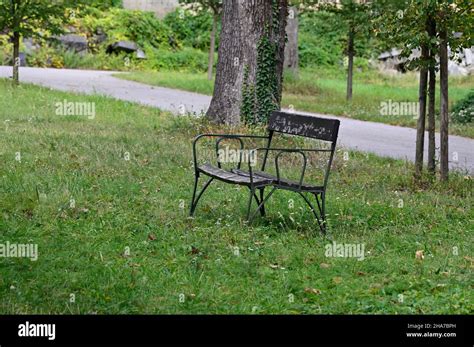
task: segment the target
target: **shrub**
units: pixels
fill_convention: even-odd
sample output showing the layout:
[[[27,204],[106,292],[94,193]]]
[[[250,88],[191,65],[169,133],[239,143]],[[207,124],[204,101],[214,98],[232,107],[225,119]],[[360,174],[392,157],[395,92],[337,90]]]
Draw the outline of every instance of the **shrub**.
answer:
[[[474,118],[474,89],[468,93],[466,97],[460,100],[454,105],[452,109],[451,116],[452,120],[457,123],[464,124],[471,123]]]
[[[147,59],[146,66],[154,70],[177,70],[193,72],[203,72],[207,71],[208,58],[208,54],[199,50],[187,47],[174,52],[167,50],[153,50]]]
[[[122,1],[123,0],[89,0],[88,5],[88,6],[96,8],[103,10],[106,10],[110,8],[115,7],[121,8],[123,6]]]
[[[187,46],[203,50],[208,50],[210,43],[210,35],[212,28],[213,19],[210,12],[204,11],[194,12],[194,11],[179,9],[178,7],[175,11],[168,13],[164,19],[164,23],[170,28],[178,40],[182,41],[185,46]],[[216,46],[217,48],[220,29],[218,28],[216,35]]]
[[[64,66],[64,60],[62,56],[53,48],[49,46],[44,45],[32,54],[27,56],[27,64],[30,66],[42,67],[63,68]]]
[[[132,11],[116,8],[112,8],[105,12],[88,8],[79,13],[79,17],[75,24],[79,29],[89,37],[100,30],[106,33],[108,37],[105,45],[122,40],[129,40],[134,41],[141,47],[148,43],[157,48],[176,49],[181,45],[171,30],[165,23],[156,18],[152,12]]]

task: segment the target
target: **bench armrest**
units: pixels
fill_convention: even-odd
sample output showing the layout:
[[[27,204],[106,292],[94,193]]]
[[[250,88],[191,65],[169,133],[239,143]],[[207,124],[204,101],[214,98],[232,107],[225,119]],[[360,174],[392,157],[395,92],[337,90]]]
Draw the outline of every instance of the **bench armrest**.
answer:
[[[307,157],[305,152],[332,152],[332,149],[303,149],[293,148],[295,149],[287,148],[270,148],[263,147],[254,149],[253,150],[257,151],[261,150],[266,151],[278,151],[278,152],[275,158],[275,164],[277,176],[277,181],[280,182],[280,172],[278,162],[280,155],[287,153],[297,153],[302,155],[303,159],[303,163],[301,175],[299,181],[299,189],[301,190],[303,183],[305,173],[307,164]]]
[[[192,144],[193,148],[193,159],[195,170],[197,170],[197,150],[196,145],[198,141],[202,138],[207,137],[213,137],[218,138],[216,141],[216,155],[218,148],[220,142],[225,139],[238,139],[240,143],[242,150],[244,146],[243,143],[242,138],[249,138],[268,139],[270,136],[256,135],[231,134],[216,134],[208,133],[206,134],[201,134],[195,137]],[[238,166],[240,169],[241,162],[240,164],[240,160]],[[218,166],[220,167],[220,162],[218,162]]]

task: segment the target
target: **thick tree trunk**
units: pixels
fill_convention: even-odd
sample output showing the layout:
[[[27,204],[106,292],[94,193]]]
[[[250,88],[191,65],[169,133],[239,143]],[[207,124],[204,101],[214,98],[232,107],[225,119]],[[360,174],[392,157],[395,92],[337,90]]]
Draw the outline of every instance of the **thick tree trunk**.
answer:
[[[277,2],[279,11],[276,13],[278,24],[276,32],[272,32],[272,39],[277,42],[275,67],[277,83],[277,102],[279,106],[281,103],[282,92],[283,82],[283,76],[285,55],[286,35],[286,29],[288,17],[288,0],[270,0],[270,2]]]
[[[214,55],[215,53],[215,44],[217,27],[218,19],[218,14],[214,14],[213,19],[213,24],[210,39],[210,46],[208,64],[208,80],[212,80],[213,76]]]
[[[19,32],[15,31],[14,30],[13,37],[13,78],[14,84],[19,84],[19,72],[20,60],[19,56],[20,42],[20,36]]]
[[[298,52],[298,12],[297,7],[293,6],[289,8],[289,14],[287,22],[286,30],[286,34],[288,41],[286,42],[284,54],[285,54],[284,63],[284,67],[289,70],[296,75],[298,72],[299,59]]]
[[[439,51],[440,65],[440,179],[445,182],[448,178],[449,166],[448,129],[449,125],[448,102],[448,50],[447,35],[446,31],[441,31],[439,35],[440,37],[440,47]]]
[[[424,142],[425,130],[426,106],[427,96],[427,83],[428,71],[426,67],[420,68],[419,95],[419,106],[417,128],[416,144],[415,167],[415,178],[418,179],[421,177],[423,166]],[[422,60],[426,61],[429,56],[429,52],[428,47],[424,46],[422,48],[421,56]]]
[[[347,101],[351,101],[352,99],[353,81],[353,71],[354,49],[354,33],[351,28],[349,32],[348,39],[347,51],[348,59],[347,82],[347,88],[346,97]]]
[[[429,98],[428,103],[428,151],[427,168],[429,173],[434,174],[436,169],[435,158],[435,150],[436,146],[435,141],[435,102],[436,98],[435,94],[436,88],[436,73],[434,63],[435,65],[436,52],[432,49],[430,52],[430,58],[432,65],[429,69],[429,79],[428,94]],[[428,33],[431,38],[436,38],[436,22],[430,18],[428,25]]]
[[[225,0],[223,4],[222,17],[222,27],[218,52],[218,58],[214,93],[206,116],[215,123],[236,124],[240,123],[240,111],[242,100],[242,90],[245,70],[247,73],[247,82],[255,85],[257,65],[257,46],[267,27],[272,28],[273,1],[277,1],[281,8],[280,13],[285,13],[283,20],[280,24],[283,28],[277,33],[271,33],[278,36],[279,48],[276,53],[277,88],[281,91],[281,86],[284,55],[285,33],[287,6],[287,0]]]

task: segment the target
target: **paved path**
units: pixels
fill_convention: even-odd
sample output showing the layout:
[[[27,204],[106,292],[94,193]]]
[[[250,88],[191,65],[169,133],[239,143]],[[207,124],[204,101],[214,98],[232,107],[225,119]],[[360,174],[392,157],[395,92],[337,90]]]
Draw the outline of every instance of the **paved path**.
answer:
[[[144,84],[119,79],[112,76],[113,72],[81,70],[26,68],[20,68],[20,80],[65,91],[80,92],[89,94],[97,93],[113,97],[118,99],[136,102],[170,111],[177,114],[184,111],[199,113],[203,112],[208,108],[211,98],[205,95],[166,88],[149,86]],[[330,116],[303,112],[297,112],[317,116],[341,119],[340,139],[339,143],[348,148],[377,154],[377,155],[414,161],[416,132],[414,129],[356,120],[343,117]],[[474,140],[457,136],[449,136],[450,167],[474,173]],[[11,76],[11,67],[0,67],[0,77],[6,77]],[[439,147],[439,133],[436,137],[437,146]],[[425,159],[427,150],[425,147]]]

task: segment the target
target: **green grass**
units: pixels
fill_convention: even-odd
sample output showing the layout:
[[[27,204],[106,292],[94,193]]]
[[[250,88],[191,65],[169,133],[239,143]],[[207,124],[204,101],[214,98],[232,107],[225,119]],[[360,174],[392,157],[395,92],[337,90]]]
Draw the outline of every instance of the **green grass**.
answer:
[[[74,95],[29,85],[12,88],[8,82],[0,80],[0,243],[38,243],[39,259],[35,262],[19,258],[0,258],[0,314],[41,313],[258,313],[472,313],[474,309],[472,293],[473,242],[472,231],[474,217],[472,178],[452,173],[449,183],[417,186],[411,180],[412,165],[404,162],[351,152],[347,161],[343,160],[343,150],[338,151],[328,191],[329,238],[320,236],[307,209],[296,195],[282,192],[274,195],[268,206],[268,216],[249,227],[243,221],[248,191],[219,183],[210,188],[200,204],[195,219],[188,218],[187,213],[193,181],[191,141],[201,131],[226,131],[186,117],[174,117],[155,109],[96,96]],[[96,119],[56,115],[54,103],[64,101],[96,102]],[[340,243],[361,243],[365,245],[365,260],[325,257],[325,245],[333,241]],[[424,250],[424,260],[414,259],[417,250]],[[14,160],[17,152],[21,152],[21,162]],[[294,199],[294,207],[289,209],[289,199]],[[75,302],[70,302],[71,294],[75,294]]]
[[[409,115],[395,116],[385,116],[380,114],[380,103],[389,101],[404,102],[418,102],[418,95],[417,76],[413,73],[397,76],[387,76],[373,71],[359,72],[355,73],[353,100],[351,104],[347,103],[345,98],[346,84],[344,71],[319,69],[319,70],[302,70],[298,77],[286,74],[284,84],[282,107],[287,108],[292,106],[297,110],[337,115],[364,120],[411,127],[416,127],[416,119]],[[206,74],[169,71],[162,71],[158,72],[135,72],[117,75],[118,77],[148,84],[191,91],[208,95],[212,95],[214,81],[207,80]],[[449,91],[450,105],[466,96],[470,89],[474,88],[474,77],[450,77],[450,87]],[[450,123],[450,134],[474,138],[474,124],[462,125]],[[436,106],[439,110],[439,99]],[[437,90],[437,99],[439,94]]]

